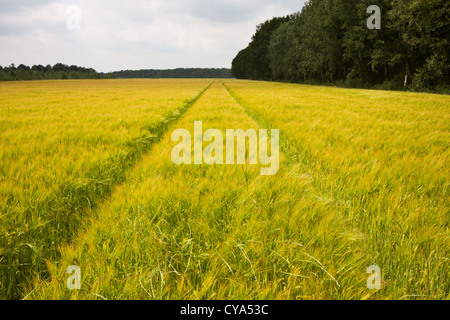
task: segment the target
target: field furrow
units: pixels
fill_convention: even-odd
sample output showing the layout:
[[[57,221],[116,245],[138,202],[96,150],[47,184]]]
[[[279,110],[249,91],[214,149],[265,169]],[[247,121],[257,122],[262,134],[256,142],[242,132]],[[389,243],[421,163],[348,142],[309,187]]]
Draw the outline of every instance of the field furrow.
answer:
[[[307,175],[295,164],[284,165],[285,159],[282,154],[280,172],[274,176],[260,176],[260,165],[175,165],[170,158],[175,143],[171,141],[171,132],[181,127],[193,133],[194,121],[202,121],[204,130],[212,128],[224,131],[228,129],[258,129],[258,125],[217,81],[205,94],[167,134],[127,177],[127,183],[118,190],[109,201],[96,210],[96,219],[85,224],[74,243],[63,248],[61,262],[49,265],[52,276],[52,282],[35,280],[35,289],[28,298],[39,299],[52,297],[67,299],[229,299],[245,299],[328,298],[340,295],[349,289],[343,285],[351,285],[352,291],[348,296],[359,297],[356,289],[365,286],[365,272],[358,273],[351,265],[366,258],[360,253],[350,251],[351,242],[348,238],[339,236],[339,221],[334,220],[335,213],[329,210],[328,201],[317,196]],[[72,293],[66,286],[66,270],[71,264],[81,267],[83,288]],[[331,248],[322,247],[324,234],[335,239]],[[336,249],[346,251],[345,255],[326,255]]]
[[[375,293],[374,298],[408,299],[412,297],[428,299],[447,298],[450,291],[450,235],[449,231],[450,213],[449,209],[450,143],[450,101],[449,96],[364,90],[348,90],[322,87],[243,81],[225,81],[225,85],[236,100],[262,123],[281,130],[281,147],[289,160],[300,164],[300,169],[310,180],[319,197],[327,201],[328,210],[340,230],[339,237],[351,238],[352,244],[347,250],[365,255],[366,259],[351,266],[362,271],[373,265],[378,266],[383,272],[383,291]],[[339,249],[333,249],[336,240],[324,229],[322,248],[327,248],[328,254],[345,256],[349,252]],[[341,295],[345,298],[355,298],[351,295]]]
[[[138,81],[129,82],[117,81],[95,82],[86,81],[76,82],[52,82],[32,83],[25,82],[18,85],[5,84],[0,89],[7,94],[2,95],[1,137],[1,156],[0,205],[2,221],[0,233],[0,297],[20,297],[32,276],[46,277],[45,261],[58,259],[58,246],[71,240],[86,213],[86,208],[94,208],[99,202],[110,194],[114,186],[124,181],[125,174],[144,153],[157,141],[170,124],[181,116],[198,98],[208,81],[172,81],[172,86],[167,86],[164,82]],[[15,101],[18,94],[26,97],[19,106]]]

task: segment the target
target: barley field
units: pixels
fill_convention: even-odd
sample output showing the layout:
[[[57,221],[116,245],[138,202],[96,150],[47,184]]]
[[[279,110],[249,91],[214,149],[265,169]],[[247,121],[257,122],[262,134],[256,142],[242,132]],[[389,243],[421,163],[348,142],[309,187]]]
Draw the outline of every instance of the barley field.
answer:
[[[450,97],[442,95],[348,89],[253,81],[209,79],[205,80],[109,80],[0,83],[0,299],[283,299],[396,299],[450,299],[450,205],[449,201],[450,153]],[[175,165],[170,157],[173,147],[172,132],[181,128],[193,132],[194,121],[202,121],[204,129],[280,129],[280,165],[277,175],[262,176],[259,165]],[[69,291],[67,267],[77,265],[81,271],[81,289]],[[375,265],[381,270],[381,289],[368,289],[368,269]]]

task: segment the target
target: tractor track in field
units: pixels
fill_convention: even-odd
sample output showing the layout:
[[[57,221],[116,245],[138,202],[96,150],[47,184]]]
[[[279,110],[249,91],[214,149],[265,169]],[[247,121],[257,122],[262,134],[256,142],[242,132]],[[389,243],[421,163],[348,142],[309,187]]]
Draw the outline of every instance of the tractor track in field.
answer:
[[[169,113],[161,120],[143,128],[145,133],[139,137],[127,142],[121,151],[109,157],[106,162],[93,165],[83,178],[67,181],[36,205],[25,209],[23,213],[31,226],[33,221],[39,220],[38,226],[19,235],[9,242],[5,240],[7,245],[0,256],[0,299],[23,299],[28,288],[32,286],[32,277],[38,275],[41,279],[50,277],[45,261],[58,261],[60,256],[59,246],[73,240],[82,222],[94,208],[110,197],[116,188],[126,182],[126,175],[144,155],[151,151],[153,146],[160,141],[171,125],[175,123],[199,100],[215,81],[213,80],[194,97],[186,101],[184,105]]]
[[[125,243],[127,238],[121,231],[128,233],[127,225],[119,224],[115,225],[116,221],[129,221],[130,209],[136,204],[138,215],[142,213],[144,218],[139,217],[139,229],[151,230],[150,226],[142,227],[146,218],[152,215],[138,203],[134,202],[134,196],[138,197],[142,196],[146,199],[158,199],[156,216],[169,220],[165,215],[165,208],[178,215],[178,204],[173,205],[171,196],[167,198],[153,188],[159,187],[173,195],[181,190],[189,190],[187,185],[176,191],[171,191],[174,186],[170,185],[170,181],[179,179],[173,179],[171,170],[166,171],[167,177],[163,172],[167,169],[166,165],[176,168],[173,160],[168,157],[172,148],[170,144],[171,139],[170,132],[178,126],[186,128],[194,121],[208,121],[207,127],[218,126],[225,123],[228,128],[232,127],[237,128],[244,123],[244,127],[257,127],[257,123],[245,113],[241,106],[235,102],[225,89],[221,86],[221,82],[216,80],[211,84],[211,88],[189,109],[179,121],[173,124],[163,137],[135,168],[130,172],[126,183],[115,191],[110,197],[111,201],[106,201],[96,208],[94,217],[83,226],[77,236],[77,241],[66,250],[84,250],[87,239],[96,239],[95,235],[99,229],[114,229],[108,236],[108,243],[115,242],[115,237],[120,234],[119,239]],[[97,248],[89,254],[88,262],[83,259],[88,255],[83,253],[76,262],[67,255],[67,251],[63,250],[62,255],[58,262],[58,266],[51,268],[53,277],[58,277],[59,273],[65,275],[66,267],[72,263],[78,266],[83,266],[83,273],[87,279],[92,267],[92,263],[96,258]],[[176,169],[187,181],[195,175],[196,189],[201,188],[201,184],[209,179],[201,174],[195,169],[190,174],[182,169]],[[44,288],[40,292],[40,279],[35,279],[37,296],[53,285],[51,283],[48,288],[44,283]],[[132,248],[140,252],[148,250],[143,244]],[[133,230],[129,234],[139,237],[144,233],[136,231],[133,225]],[[121,252],[119,243],[115,243],[114,247],[116,252]],[[152,219],[151,225],[158,227],[157,221]],[[117,256],[111,260],[122,261]],[[225,114],[216,114],[224,109]],[[188,271],[189,261],[184,270]],[[144,238],[152,238],[147,233]],[[90,283],[86,281],[86,287],[90,287]],[[32,291],[29,296],[34,300]],[[151,168],[149,172],[142,168]],[[228,189],[225,196],[229,197]],[[87,294],[91,294],[86,291],[81,294]],[[152,189],[145,189],[151,185]],[[161,155],[164,157],[160,163]],[[130,205],[132,207],[121,207]],[[247,191],[249,186],[247,181]]]
[[[271,129],[280,129],[280,134],[282,138],[280,136],[280,147],[281,151],[286,157],[285,165],[290,165],[294,163],[301,163],[307,167],[315,160],[308,153],[301,144],[288,137],[282,135],[282,131],[281,128],[274,128],[274,124],[272,123],[271,119],[259,112],[249,106],[240,99],[238,95],[233,92],[222,80],[221,84],[237,104],[242,107],[246,114],[256,122],[260,128]]]

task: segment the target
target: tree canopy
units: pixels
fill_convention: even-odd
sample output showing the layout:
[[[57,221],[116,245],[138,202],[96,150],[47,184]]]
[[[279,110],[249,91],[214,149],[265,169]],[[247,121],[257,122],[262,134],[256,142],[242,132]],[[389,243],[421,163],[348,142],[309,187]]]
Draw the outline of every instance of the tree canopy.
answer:
[[[0,66],[0,81],[31,80],[66,79],[88,79],[133,78],[150,78],[154,79],[159,78],[233,78],[230,69],[222,68],[181,68],[166,70],[131,70],[119,71],[108,73],[97,73],[94,69],[81,67],[73,65],[69,66],[61,63],[58,63],[53,66],[34,65],[31,67],[21,64],[17,67],[13,64],[7,67]]]
[[[49,65],[45,66],[41,65],[34,65],[31,67],[21,64],[17,67],[13,64],[9,66],[5,67],[0,66],[0,81],[32,80],[68,79],[99,79],[107,77],[105,74],[97,73],[94,69],[81,67],[73,65],[69,66],[61,63],[58,63],[53,66]]]
[[[381,29],[369,29],[366,24],[370,16],[367,12],[368,7],[375,3],[371,0],[309,0],[301,11],[286,17],[274,18],[259,25],[248,47],[239,52],[232,63],[232,74],[239,79],[270,80],[326,84],[330,83],[354,87],[377,87],[387,89],[402,89],[406,87],[419,91],[431,91],[448,90],[450,83],[449,53],[450,43],[450,2],[443,0],[378,0],[377,4],[381,10]]]

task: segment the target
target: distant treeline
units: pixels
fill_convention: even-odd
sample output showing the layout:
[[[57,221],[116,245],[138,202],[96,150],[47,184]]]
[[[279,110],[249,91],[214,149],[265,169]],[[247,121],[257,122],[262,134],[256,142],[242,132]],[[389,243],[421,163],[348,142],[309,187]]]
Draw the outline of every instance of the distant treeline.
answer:
[[[151,79],[160,78],[232,78],[231,70],[224,68],[176,68],[178,69],[164,70],[142,70],[134,71],[130,70],[114,72],[111,74],[116,78],[153,78]]]
[[[233,78],[230,69],[222,68],[223,69],[207,68],[193,68],[187,69],[181,68],[170,70],[139,70],[135,71],[131,70],[113,72],[109,73],[97,73],[94,69],[81,67],[73,65],[69,66],[61,63],[58,63],[53,66],[34,65],[31,67],[21,64],[17,67],[13,64],[7,67],[0,66],[0,81],[36,80],[67,79],[101,79],[124,78],[150,78],[154,79],[159,78]]]
[[[286,17],[274,18],[259,25],[248,47],[238,53],[232,64],[232,74],[239,79],[267,80],[340,85],[350,87],[373,87],[383,89],[402,89],[406,87],[418,91],[436,91],[447,92],[450,85],[450,0],[309,0],[300,12]],[[371,14],[366,12],[370,5],[378,5],[381,10],[381,29],[368,29],[367,21]]]
[[[66,79],[99,79],[111,77],[102,73],[97,73],[94,69],[81,67],[73,65],[69,66],[61,63],[58,63],[53,66],[49,65],[45,66],[41,65],[34,65],[31,67],[21,64],[17,67],[13,64],[7,67],[0,66],[0,81],[34,80]]]

